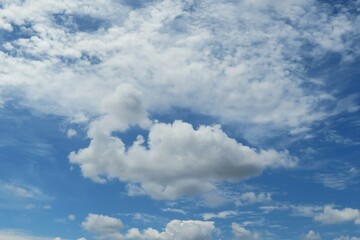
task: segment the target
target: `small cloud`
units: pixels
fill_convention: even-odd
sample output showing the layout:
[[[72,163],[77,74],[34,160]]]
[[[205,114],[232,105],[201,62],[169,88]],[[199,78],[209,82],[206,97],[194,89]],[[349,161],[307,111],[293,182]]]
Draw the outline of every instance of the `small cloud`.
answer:
[[[164,209],[160,209],[164,212],[171,212],[183,214],[185,215],[187,213],[185,211],[181,209],[169,208],[162,208]]]
[[[321,240],[321,238],[320,234],[317,233],[312,230],[310,230],[306,235],[304,238],[304,240]]]
[[[71,221],[75,221],[76,220],[76,216],[72,214],[71,213],[68,217],[68,220]]]
[[[324,208],[323,213],[319,213],[321,214],[315,216],[313,220],[320,222],[324,224],[337,224],[347,222],[353,222],[357,225],[360,225],[360,212],[358,209],[346,208],[339,210],[340,209],[335,209],[330,205],[326,205]]]
[[[48,204],[47,204],[43,206],[43,209],[47,210],[52,209],[52,206]]]
[[[122,221],[119,219],[103,215],[94,214],[90,213],[82,223],[82,227],[86,230],[90,232],[92,232],[96,234],[107,234],[116,233],[123,225]]]
[[[1,183],[0,181],[0,191],[2,194],[9,195],[20,198],[26,198],[40,200],[45,200],[49,198],[49,197],[44,194],[41,190],[33,186],[27,185],[23,185],[12,183]]]
[[[239,197],[236,201],[236,206],[250,205],[258,203],[262,203],[271,201],[272,200],[271,195],[270,193],[261,193],[257,194],[253,192],[248,192],[239,196]]]
[[[73,129],[68,129],[67,133],[67,137],[69,138],[73,138],[73,137],[77,136],[77,132]]]
[[[260,238],[259,234],[255,232],[253,232],[243,227],[236,223],[232,223],[232,231],[235,236],[235,239],[244,240],[259,240]]]
[[[215,218],[219,218],[223,219],[231,217],[238,215],[238,212],[234,211],[221,211],[223,212],[215,213],[207,213],[203,214],[203,219],[205,220],[209,220]]]
[[[29,204],[24,207],[28,210],[35,209],[37,206],[34,204]]]

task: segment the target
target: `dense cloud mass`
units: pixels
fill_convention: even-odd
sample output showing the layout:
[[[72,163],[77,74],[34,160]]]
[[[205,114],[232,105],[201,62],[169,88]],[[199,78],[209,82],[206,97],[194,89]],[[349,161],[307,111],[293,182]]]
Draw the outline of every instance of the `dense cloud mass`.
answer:
[[[214,182],[243,179],[260,174],[265,168],[291,167],[295,166],[296,160],[291,158],[287,152],[278,152],[272,149],[259,151],[243,145],[228,137],[219,126],[201,126],[195,130],[190,124],[180,121],[176,121],[172,124],[155,123],[151,126],[147,142],[140,136],[127,150],[124,143],[119,138],[101,133],[93,135],[89,147],[70,154],[70,162],[79,164],[84,175],[98,182],[104,182],[106,178],[115,178],[135,184],[139,184],[141,189],[154,198],[159,199],[173,199],[185,195],[192,195],[202,192],[207,192],[215,190]],[[94,129],[98,127],[93,124]]]
[[[352,40],[358,29],[358,19],[351,18],[345,11],[337,16],[330,18],[327,8],[312,0],[274,2],[270,1],[156,1],[135,9],[128,5],[105,0],[101,4],[67,1],[3,1],[0,17],[0,26],[4,33],[15,33],[21,30],[21,34],[13,39],[8,39],[0,55],[0,62],[7,71],[1,73],[0,85],[5,88],[3,99],[15,93],[24,99],[24,104],[39,110],[76,118],[79,114],[96,115],[102,112],[100,102],[120,84],[131,84],[146,95],[146,107],[152,112],[163,112],[172,107],[180,107],[219,118],[224,122],[238,122],[250,125],[261,125],[263,130],[274,128],[288,129],[297,134],[308,129],[307,125],[337,111],[335,96],[322,90],[323,79],[308,79],[303,66],[303,58],[310,57],[319,59],[328,52],[341,53],[349,60],[360,51]],[[93,24],[84,24],[87,20]],[[264,15],[269,10],[271,14]]]

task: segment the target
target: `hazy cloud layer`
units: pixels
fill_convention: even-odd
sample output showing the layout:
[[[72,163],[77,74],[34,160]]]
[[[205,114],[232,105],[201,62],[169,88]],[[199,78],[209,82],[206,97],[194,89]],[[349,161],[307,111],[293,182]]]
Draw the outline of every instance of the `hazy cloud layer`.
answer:
[[[262,130],[277,128],[289,130],[294,134],[307,130],[307,125],[334,113],[336,106],[336,97],[323,89],[324,79],[308,79],[302,60],[307,57],[321,59],[326,53],[340,53],[348,62],[360,52],[352,37],[358,33],[359,19],[352,16],[346,9],[335,16],[330,16],[331,12],[327,6],[312,0],[275,2],[267,1],[240,1],[236,2],[222,1],[153,1],[138,9],[120,2],[105,0],[101,2],[45,1],[4,1],[0,14],[0,26],[5,35],[12,32],[14,37],[7,37],[1,49],[0,62],[6,71],[2,71],[0,85],[9,96],[14,93],[24,99],[24,105],[43,111],[72,117],[81,113],[96,115],[101,113],[100,102],[120,84],[131,84],[146,95],[146,108],[153,112],[162,112],[172,107],[180,107],[190,109],[195,112],[218,117],[222,121],[264,126]]]

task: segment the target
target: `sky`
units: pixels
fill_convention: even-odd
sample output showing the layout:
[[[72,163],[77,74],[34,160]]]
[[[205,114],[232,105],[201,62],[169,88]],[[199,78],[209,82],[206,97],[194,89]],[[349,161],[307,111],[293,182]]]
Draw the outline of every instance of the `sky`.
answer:
[[[0,0],[0,239],[12,240],[294,240],[360,240],[360,0],[90,0]]]

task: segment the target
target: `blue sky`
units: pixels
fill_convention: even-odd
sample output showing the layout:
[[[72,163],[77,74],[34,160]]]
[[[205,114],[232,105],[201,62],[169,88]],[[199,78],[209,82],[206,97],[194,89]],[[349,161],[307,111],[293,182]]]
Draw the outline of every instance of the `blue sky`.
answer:
[[[303,240],[360,240],[360,163],[359,77],[360,55],[360,1],[285,0],[281,1],[260,0],[218,1],[206,0],[140,1],[120,0],[84,1],[26,0],[0,0],[0,239],[13,240],[132,240],[136,239],[157,240],[223,240],[227,239],[250,240],[294,239]]]

